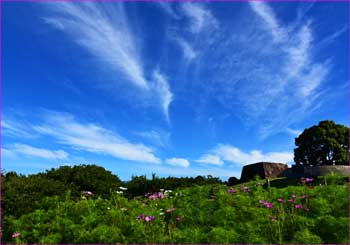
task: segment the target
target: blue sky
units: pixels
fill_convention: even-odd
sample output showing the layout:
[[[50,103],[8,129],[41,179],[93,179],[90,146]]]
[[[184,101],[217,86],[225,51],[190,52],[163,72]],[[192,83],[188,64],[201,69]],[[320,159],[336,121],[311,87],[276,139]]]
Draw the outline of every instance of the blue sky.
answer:
[[[130,176],[155,173],[160,176],[193,176],[210,174],[225,179],[231,176],[239,177],[243,165],[260,161],[293,163],[294,138],[305,128],[327,119],[348,126],[348,22],[347,3],[291,2],[287,3],[241,2],[200,3],[196,2],[171,3],[161,2],[113,2],[95,3],[91,2],[19,3],[2,3],[2,55],[3,69],[2,92],[2,170],[28,174],[63,165],[86,164],[98,164],[112,171],[124,180],[129,180]]]

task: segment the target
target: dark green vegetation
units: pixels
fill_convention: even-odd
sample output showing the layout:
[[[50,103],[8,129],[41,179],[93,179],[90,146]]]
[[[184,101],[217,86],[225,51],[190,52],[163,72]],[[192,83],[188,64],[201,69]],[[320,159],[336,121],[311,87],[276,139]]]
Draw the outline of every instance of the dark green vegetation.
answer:
[[[219,178],[199,176],[195,178],[178,178],[172,177],[164,178],[160,178],[153,174],[152,179],[147,179],[146,176],[133,176],[130,182],[124,183],[117,176],[106,170],[102,167],[94,165],[80,165],[76,166],[62,166],[57,169],[52,169],[43,173],[26,176],[11,172],[2,174],[2,210],[5,216],[10,215],[17,217],[32,211],[40,207],[42,199],[51,196],[57,196],[60,201],[65,200],[68,192],[71,200],[79,200],[83,191],[91,191],[96,196],[103,198],[109,198],[111,194],[118,190],[118,187],[123,186],[128,189],[123,195],[129,198],[141,195],[147,192],[155,192],[162,188],[169,189],[174,189],[180,187],[187,187],[195,185],[217,184],[222,183]]]
[[[325,121],[321,121],[317,126],[313,126],[304,130],[295,140],[296,147],[294,150],[294,160],[297,164],[306,166],[329,165],[348,165],[349,157],[349,128],[331,121],[327,120]]]
[[[78,166],[71,168],[77,171],[69,176],[70,171],[65,167],[42,174],[25,177],[9,173],[3,176],[3,203],[4,208],[3,221],[3,243],[315,243],[348,243],[348,200],[349,186],[342,176],[331,175],[314,180],[310,179],[298,180],[276,179],[271,181],[269,188],[264,180],[257,180],[229,187],[210,177],[160,179],[155,176],[149,181],[144,177],[134,177],[130,183],[123,183],[109,172],[100,170],[100,176],[107,176],[92,180],[88,187],[83,179],[90,180],[90,171],[98,166]],[[130,188],[122,193],[123,187]]]

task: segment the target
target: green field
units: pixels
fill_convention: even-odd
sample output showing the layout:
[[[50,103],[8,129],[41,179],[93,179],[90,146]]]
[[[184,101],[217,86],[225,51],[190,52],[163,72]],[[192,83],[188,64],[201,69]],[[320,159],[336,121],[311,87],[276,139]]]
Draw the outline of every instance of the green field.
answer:
[[[4,232],[3,243],[140,243],[265,243],[296,243],[300,244],[339,243],[345,244],[349,243],[348,231],[349,217],[349,205],[348,200],[349,184],[340,177],[332,175],[327,177],[327,186],[324,177],[302,184],[299,180],[277,179],[271,181],[270,188],[266,185],[265,180],[257,180],[242,184],[229,187],[223,184],[199,185],[167,191],[162,189],[157,192],[131,198],[119,188],[106,197],[88,193],[82,193],[79,199],[72,198],[68,190],[64,199],[57,196],[42,198],[33,211],[16,217],[11,215],[3,217]]]

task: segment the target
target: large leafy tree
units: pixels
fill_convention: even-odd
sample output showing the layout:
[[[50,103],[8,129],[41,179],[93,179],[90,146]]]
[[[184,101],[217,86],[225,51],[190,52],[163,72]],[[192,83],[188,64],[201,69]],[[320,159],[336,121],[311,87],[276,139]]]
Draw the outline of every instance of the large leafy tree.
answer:
[[[326,120],[319,122],[318,126],[313,126],[304,130],[295,140],[296,147],[294,150],[294,161],[299,165],[309,166],[326,165],[344,165],[348,164],[349,156],[349,128],[342,125],[337,124],[333,121]]]

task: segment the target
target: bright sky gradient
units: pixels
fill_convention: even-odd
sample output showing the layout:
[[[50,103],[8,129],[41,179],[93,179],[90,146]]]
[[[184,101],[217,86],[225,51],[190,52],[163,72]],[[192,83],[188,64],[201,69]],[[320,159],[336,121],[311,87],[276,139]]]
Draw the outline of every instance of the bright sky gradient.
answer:
[[[293,163],[294,138],[304,129],[326,119],[348,126],[348,3],[303,3],[225,2],[210,3],[102,2],[4,3],[2,8],[3,113],[2,128],[2,170],[28,174],[63,165],[96,164],[107,168],[126,181],[132,176],[155,173],[160,176],[193,176],[210,174],[225,179],[231,176],[240,177],[242,165],[262,161]]]

